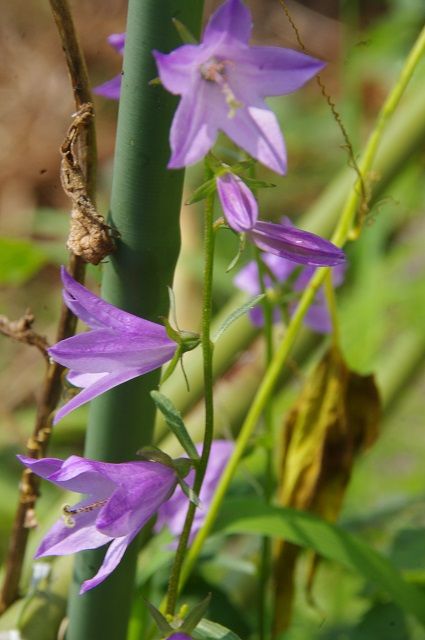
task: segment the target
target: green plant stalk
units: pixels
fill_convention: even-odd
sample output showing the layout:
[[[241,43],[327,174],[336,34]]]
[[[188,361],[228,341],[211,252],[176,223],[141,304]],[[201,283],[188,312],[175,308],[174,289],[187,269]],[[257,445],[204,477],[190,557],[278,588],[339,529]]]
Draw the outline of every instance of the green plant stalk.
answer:
[[[203,368],[205,411],[205,424],[202,453],[196,470],[193,488],[195,494],[199,496],[209,459],[214,432],[213,378],[213,344],[211,340],[211,325],[214,255],[215,233],[213,226],[214,194],[206,199],[204,219],[204,284],[202,318],[202,331],[201,342],[203,357]],[[190,502],[176,554],[169,582],[167,598],[166,613],[173,615],[176,607],[180,577],[196,509],[196,504]]]
[[[259,640],[265,640],[268,635],[266,610],[267,604],[267,588],[270,576],[271,562],[271,543],[269,537],[262,537],[259,569],[258,600],[258,626]],[[265,452],[264,496],[266,503],[270,502],[273,492],[274,479],[273,468],[274,458],[272,448],[273,429],[271,404],[269,402],[264,408],[263,416],[264,422]],[[265,370],[269,367],[273,357],[273,310],[270,301],[266,296],[262,303],[263,316],[264,320],[263,331],[265,343]],[[261,259],[260,251],[256,248],[255,253],[261,293],[265,294],[267,289],[265,280],[266,272],[264,265]]]
[[[202,528],[198,533],[187,556],[182,572],[181,587],[185,583],[199,555],[203,545],[214,524],[228,488],[263,410],[270,398],[301,326],[303,319],[326,275],[330,268],[319,268],[311,280],[302,297],[289,325],[286,333],[272,360],[242,427],[233,453],[219,483]],[[425,51],[425,27],[421,32],[406,60],[398,80],[379,113],[376,126],[368,140],[365,151],[359,164],[361,174],[366,177],[372,166],[378,146],[388,121],[398,104],[411,78],[413,73]],[[358,179],[350,191],[332,240],[336,244],[342,247],[348,239],[357,211],[360,200],[360,182]]]
[[[167,51],[181,44],[171,20],[177,13],[193,32],[199,33],[202,7],[200,0],[144,0],[129,0],[123,78],[119,114],[111,200],[110,222],[120,233],[116,252],[104,267],[102,282],[102,296],[116,306],[156,322],[168,312],[167,285],[171,285],[180,245],[179,220],[183,175],[182,171],[167,171],[166,166],[170,155],[168,139],[170,126],[177,101],[160,86],[150,86],[149,82],[158,76],[151,49]],[[119,566],[104,583],[82,596],[78,592],[82,582],[95,574],[105,554],[105,548],[81,552],[77,557],[68,608],[69,618],[67,640],[99,638],[103,640],[125,640],[131,603],[138,543],[137,538],[129,548]],[[158,384],[159,372],[155,372],[119,386],[96,399],[90,407],[85,455],[90,458],[118,462],[135,458],[136,452],[140,447],[151,443],[155,410],[148,392]]]

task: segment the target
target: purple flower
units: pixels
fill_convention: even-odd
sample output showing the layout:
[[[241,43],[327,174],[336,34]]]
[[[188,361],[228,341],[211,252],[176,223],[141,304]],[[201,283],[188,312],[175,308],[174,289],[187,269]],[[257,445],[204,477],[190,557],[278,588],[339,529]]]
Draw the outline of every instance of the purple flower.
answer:
[[[108,390],[135,377],[142,375],[159,367],[173,358],[178,344],[169,338],[164,327],[121,310],[103,300],[78,283],[62,267],[63,295],[66,305],[82,320],[90,327],[91,331],[74,336],[59,342],[48,350],[52,359],[69,368],[68,380],[75,386],[82,387],[82,391],[62,407],[55,416],[55,424],[71,411]]]
[[[289,223],[279,224],[269,222],[260,221],[247,233],[256,246],[261,250],[300,264],[315,266],[334,266],[345,262],[345,253],[329,241],[309,232],[298,229]]]
[[[248,231],[254,227],[258,217],[258,204],[252,192],[240,178],[229,172],[221,176],[217,177],[216,182],[217,190],[221,205],[226,219],[230,227],[235,231],[239,233]]]
[[[188,635],[184,633],[173,633],[172,635],[168,637],[168,640],[192,640],[191,636]]]
[[[53,555],[65,555],[88,549],[94,549],[110,543],[102,565],[96,575],[82,584],[80,594],[100,584],[117,566],[122,558],[127,547],[140,530],[172,494],[178,481],[175,469],[156,462],[146,461],[138,461],[115,464],[95,461],[72,455],[65,461],[54,458],[45,458],[38,460],[18,455],[19,460],[37,475],[63,488],[88,495],[74,506],[65,506],[63,510],[63,518],[57,521],[43,539],[36,553],[36,558]]]
[[[301,87],[324,66],[321,61],[293,50],[267,46],[248,46],[252,28],[251,13],[241,0],[226,0],[211,17],[204,32],[202,42],[198,45],[186,44],[167,54],[154,51],[161,81],[167,90],[182,97],[173,121],[170,136],[172,154],[168,167],[178,168],[195,163],[205,156],[216,140],[217,134],[221,130],[238,145],[265,165],[280,174],[284,174],[286,170],[286,155],[284,143],[276,117],[264,101],[265,96],[277,96],[292,92]]]
[[[206,472],[199,497],[201,506],[196,510],[191,532],[190,540],[191,542],[203,524],[205,513],[208,509],[213,497],[217,484],[232,453],[234,448],[233,442],[225,440],[215,440],[212,444],[211,452]],[[171,498],[171,499],[162,505],[158,512],[158,517],[155,526],[155,530],[159,531],[166,525],[174,536],[180,536],[182,531],[188,507],[187,499],[179,485]],[[191,470],[184,481],[191,487],[193,486],[195,472]],[[199,454],[202,452],[202,445],[198,444],[196,447]]]
[[[120,96],[122,75],[120,74],[112,79],[94,88],[93,92],[104,97],[118,100]],[[114,47],[119,54],[123,55],[125,43],[125,32],[120,34],[111,34],[108,38],[109,44]]]
[[[318,333],[327,333],[331,331],[331,323],[323,290],[320,288],[304,319],[306,325]],[[256,261],[250,261],[236,276],[233,281],[237,287],[251,295],[257,295],[261,290],[257,265]],[[288,279],[297,267],[295,263],[272,254],[265,254],[262,259],[268,268],[278,284],[283,283]],[[302,268],[291,287],[293,293],[301,293],[308,284],[315,272],[315,268],[307,266]],[[332,269],[332,278],[334,286],[338,286],[344,281],[345,265],[338,265]],[[263,326],[263,312],[260,306],[250,310],[250,318],[254,325]],[[279,322],[282,314],[277,306],[273,311],[273,322]],[[265,275],[265,286],[272,289],[275,285],[270,275]],[[290,302],[288,306],[289,315],[291,315],[296,311],[297,302]]]

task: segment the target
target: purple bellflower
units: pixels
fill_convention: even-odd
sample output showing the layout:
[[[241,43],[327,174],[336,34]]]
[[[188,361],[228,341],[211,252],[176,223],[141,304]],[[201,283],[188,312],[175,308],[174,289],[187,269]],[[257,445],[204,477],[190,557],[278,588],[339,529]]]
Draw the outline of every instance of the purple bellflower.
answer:
[[[179,168],[195,163],[203,158],[215,142],[219,129],[235,143],[266,166],[280,174],[284,174],[286,170],[286,155],[284,143],[277,119],[263,99],[267,96],[280,96],[295,91],[315,75],[325,65],[321,61],[293,50],[267,46],[249,46],[252,28],[252,21],[250,11],[241,0],[226,0],[209,19],[200,45],[186,44],[167,54],[154,51],[161,82],[167,90],[182,97],[173,121],[170,136],[172,154],[168,167]]]
[[[200,507],[196,510],[194,520],[191,531],[190,542],[191,542],[203,524],[205,513],[208,509],[212,500],[217,484],[230,457],[234,448],[234,443],[228,440],[214,440],[212,444],[210,457],[199,497],[200,501]],[[172,497],[162,505],[158,512],[158,517],[155,526],[155,530],[160,531],[164,526],[168,527],[172,534],[177,537],[181,534],[186,516],[188,505],[187,498],[180,487],[178,486]],[[191,487],[193,487],[195,473],[192,469],[184,480]],[[202,450],[202,445],[198,444],[195,447],[200,455]]]
[[[63,295],[65,303],[71,311],[89,326],[91,330],[61,341],[48,350],[50,357],[57,362],[70,369],[67,377],[70,383],[84,389],[68,402],[57,412],[54,422],[56,423],[71,411],[108,390],[120,384],[158,368],[173,358],[178,347],[177,343],[170,339],[164,327],[121,310],[103,300],[78,283],[62,267]]]
[[[120,96],[122,76],[119,74],[112,79],[94,88],[92,92],[107,98],[118,100]],[[125,32],[120,34],[111,34],[108,38],[109,43],[119,54],[123,55],[125,43]]]
[[[305,324],[318,333],[327,333],[331,331],[331,321],[322,287],[318,292],[304,319]],[[285,259],[272,254],[266,254],[262,259],[274,278],[278,286],[285,283],[292,275],[297,266],[294,262]],[[252,261],[239,271],[234,280],[236,286],[250,295],[258,295],[261,290],[257,263]],[[291,284],[292,293],[301,294],[314,274],[316,268],[309,266],[304,266]],[[332,270],[333,286],[338,286],[343,282],[345,270],[345,264],[336,266]],[[250,318],[254,325],[263,326],[263,311],[259,305],[250,311]],[[281,311],[276,307],[273,312],[273,321],[278,323],[281,319]],[[271,277],[265,274],[265,284],[268,289],[276,286]],[[291,315],[296,311],[297,301],[291,301],[288,306],[289,315]]]
[[[173,633],[172,635],[168,637],[168,640],[192,640],[191,636],[190,636],[185,633],[181,633],[177,632],[178,633]]]
[[[97,548],[110,543],[102,565],[96,575],[82,584],[80,592],[81,594],[103,582],[117,566],[122,558],[126,549],[140,530],[157,511],[171,496],[178,482],[177,471],[173,468],[157,462],[147,461],[136,461],[116,464],[95,461],[72,455],[65,461],[54,458],[45,458],[37,460],[23,456],[18,456],[19,460],[37,475],[63,488],[88,495],[72,507],[67,505],[63,507],[63,518],[57,521],[43,539],[36,553],[36,558],[54,555],[66,555],[84,550]]]
[[[261,250],[300,264],[315,266],[333,266],[345,262],[344,252],[327,240],[309,232],[303,231],[293,226],[289,219],[284,218],[282,224],[258,221],[258,205],[253,194],[240,177],[229,172],[216,178],[217,191],[226,221],[231,228],[238,233],[245,232],[250,240]]]
[[[216,185],[219,198],[227,223],[232,229],[238,233],[246,232],[252,229],[257,222],[258,214],[258,204],[253,194],[243,181],[242,179],[230,172],[228,172],[216,178]]]

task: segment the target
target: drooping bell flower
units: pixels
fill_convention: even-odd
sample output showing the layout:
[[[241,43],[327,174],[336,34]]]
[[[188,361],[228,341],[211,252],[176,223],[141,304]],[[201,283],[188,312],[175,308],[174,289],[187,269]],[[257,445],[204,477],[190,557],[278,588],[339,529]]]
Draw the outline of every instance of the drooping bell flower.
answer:
[[[109,463],[95,461],[76,456],[72,456],[65,460],[53,458],[34,459],[18,455],[19,460],[35,474],[62,488],[87,495],[74,506],[64,505],[62,518],[57,521],[45,536],[36,552],[36,558],[54,555],[66,555],[89,549],[93,549],[109,544],[103,563],[96,575],[82,584],[80,592],[81,594],[103,582],[118,565],[128,546],[146,523],[171,496],[179,479],[177,468],[152,461],[139,461],[120,463]]]
[[[170,139],[172,154],[168,166],[172,168],[180,168],[194,163],[202,159],[214,144],[220,129],[235,143],[266,166],[280,174],[284,174],[286,170],[286,153],[283,139],[277,119],[264,100],[265,96],[277,96],[290,93],[301,87],[324,66],[323,62],[294,50],[269,46],[249,46],[252,28],[251,13],[241,0],[226,0],[210,18],[199,45],[186,44],[167,54],[154,51],[160,78],[165,88],[172,93],[182,96],[172,124]]]
[[[151,322],[119,309],[103,300],[78,283],[62,268],[63,293],[64,301],[74,314],[89,326],[91,330],[61,341],[48,350],[50,357],[57,362],[70,369],[67,378],[71,384],[83,388],[81,392],[64,405],[56,414],[54,424],[73,410],[110,389],[120,384],[158,368],[173,358],[179,345],[168,336],[164,326]]]
[[[228,440],[214,440],[212,444],[211,451],[207,467],[199,497],[200,503],[200,507],[196,509],[195,515],[191,531],[190,541],[192,541],[202,525],[207,511],[214,495],[216,487],[220,479],[226,465],[234,449],[234,443]],[[176,538],[181,535],[185,520],[188,506],[187,498],[182,489],[178,486],[172,497],[165,503],[161,507],[158,512],[158,517],[155,526],[155,531],[160,531],[163,527],[167,527]],[[195,472],[191,470],[185,480],[188,486],[193,487]],[[197,444],[196,449],[200,455],[203,448],[201,444]]]
[[[327,240],[317,235],[297,228],[286,218],[279,224],[258,220],[258,206],[254,195],[242,179],[230,172],[227,172],[216,177],[216,186],[220,202],[226,221],[231,228],[238,233],[246,233],[248,238],[261,250],[300,264],[315,266],[333,266],[345,262],[344,252]]]
[[[92,92],[107,98],[118,100],[120,96],[122,78],[121,73],[110,80],[94,88]],[[125,33],[118,34],[111,34],[107,39],[109,43],[119,54],[123,55],[125,43]]]
[[[295,275],[295,279],[289,284],[290,289],[285,293],[301,294],[314,274],[316,269],[310,266],[303,266],[297,276],[293,273],[298,267],[294,262],[273,254],[265,254],[261,257],[274,279],[274,281],[269,274],[265,274],[264,283],[267,288],[281,287]],[[318,333],[327,333],[331,331],[331,322],[323,290],[321,287],[316,295],[304,318],[305,324]],[[256,261],[251,261],[241,269],[234,279],[234,284],[240,289],[253,296],[259,294],[261,290],[258,268]],[[332,276],[333,286],[337,287],[343,282],[346,265],[341,263],[332,269]],[[252,322],[255,326],[262,326],[264,320],[261,305],[250,310],[249,314]],[[279,322],[282,317],[281,311],[277,305],[273,308],[273,322]],[[297,301],[290,300],[287,307],[290,316],[296,311]]]
[[[254,227],[258,217],[258,204],[253,194],[242,179],[230,172],[226,172],[216,178],[216,185],[219,198],[224,215],[229,226],[235,231],[239,233],[247,232]]]

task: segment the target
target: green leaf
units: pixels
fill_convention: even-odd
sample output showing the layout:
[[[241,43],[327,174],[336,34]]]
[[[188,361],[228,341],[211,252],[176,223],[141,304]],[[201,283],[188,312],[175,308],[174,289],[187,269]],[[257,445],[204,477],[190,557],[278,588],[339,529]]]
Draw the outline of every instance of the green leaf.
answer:
[[[46,255],[37,247],[30,242],[25,240],[13,238],[0,238],[0,284],[13,285],[19,285],[24,283],[37,273],[40,269],[47,261]]]
[[[186,202],[187,205],[190,205],[200,201],[206,198],[214,193],[216,189],[216,185],[215,178],[212,178],[201,185],[196,189],[192,195]]]
[[[254,190],[264,188],[272,188],[276,187],[276,184],[269,182],[264,181],[246,177],[247,176],[240,176],[243,181],[247,184],[247,186]]]
[[[194,606],[189,613],[185,618],[183,623],[179,629],[187,633],[191,633],[195,627],[199,624],[206,612],[210,604],[211,598],[211,594],[209,594],[202,601]]]
[[[206,619],[202,619],[192,634],[196,640],[241,640],[240,637],[225,627],[213,622]]]
[[[186,25],[176,18],[172,18],[172,21],[183,43],[188,44],[199,44],[198,40],[195,37],[190,31]]]
[[[266,294],[261,294],[249,299],[246,303],[234,310],[224,321],[218,329],[212,339],[215,343],[233,322],[253,308],[263,300]]]
[[[215,529],[230,534],[254,534],[283,539],[306,548],[312,549],[325,558],[338,562],[347,568],[361,574],[364,578],[373,582],[392,597],[394,601],[417,618],[425,626],[425,595],[413,585],[406,582],[390,562],[359,539],[338,526],[328,523],[309,513],[288,508],[281,508],[267,505],[255,498],[229,500],[223,507]]]
[[[191,459],[195,460],[199,460],[199,455],[193,442],[187,430],[180,413],[175,407],[171,400],[161,393],[153,389],[150,394],[158,409],[163,415],[166,422],[180,443]]]

